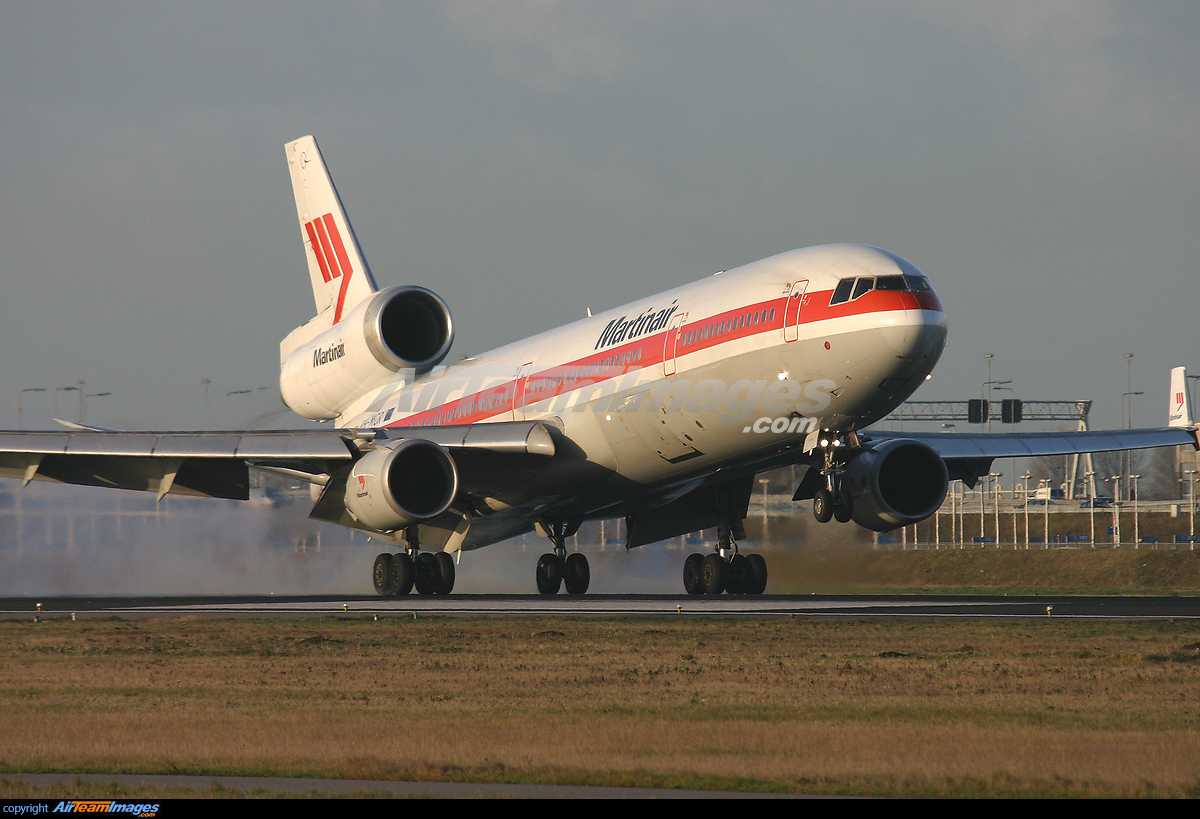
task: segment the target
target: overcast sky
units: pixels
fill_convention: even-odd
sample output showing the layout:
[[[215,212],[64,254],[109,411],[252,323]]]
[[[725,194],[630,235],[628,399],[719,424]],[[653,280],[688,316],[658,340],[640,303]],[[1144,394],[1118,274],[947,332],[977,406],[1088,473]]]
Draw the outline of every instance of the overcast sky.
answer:
[[[865,3],[574,2],[264,3],[60,3],[7,1],[0,8],[0,352],[0,427],[15,427],[18,394],[26,427],[45,426],[53,412],[75,419],[79,398],[54,389],[85,381],[90,422],[132,429],[299,425],[278,400],[278,341],[314,313],[282,145],[306,133],[317,136],[379,285],[420,284],[447,298],[460,331],[452,356],[472,353],[777,252],[834,241],[864,242],[899,252],[928,274],[946,306],[951,334],[941,364],[917,398],[960,399],[978,395],[990,352],[993,379],[1012,379],[1017,398],[1096,400],[1095,425],[1117,425],[1132,351],[1135,425],[1165,424],[1167,369],[1181,363],[1200,375],[1196,298],[1200,252],[1200,7],[1193,2]]]

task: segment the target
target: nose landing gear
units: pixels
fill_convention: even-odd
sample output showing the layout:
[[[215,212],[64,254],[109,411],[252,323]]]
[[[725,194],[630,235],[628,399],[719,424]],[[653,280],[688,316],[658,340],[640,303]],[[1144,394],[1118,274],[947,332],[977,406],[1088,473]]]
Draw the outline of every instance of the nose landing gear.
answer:
[[[857,436],[853,431],[848,433],[845,444],[839,439],[821,442],[824,452],[824,465],[820,472],[824,485],[813,496],[812,507],[814,518],[822,524],[834,519],[841,523],[849,522],[853,515],[853,503],[849,489],[846,485],[844,460],[839,460],[837,455],[858,447],[860,443]]]

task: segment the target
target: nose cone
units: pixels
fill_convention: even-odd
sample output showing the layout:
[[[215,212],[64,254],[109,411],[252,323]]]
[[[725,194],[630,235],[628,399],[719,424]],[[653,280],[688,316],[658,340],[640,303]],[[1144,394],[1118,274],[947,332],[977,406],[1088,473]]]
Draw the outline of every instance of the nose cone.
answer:
[[[888,391],[907,389],[910,394],[934,368],[944,348],[946,337],[946,326],[944,313],[919,307],[887,313],[879,336],[883,342],[878,356],[880,367],[888,373],[879,386]]]

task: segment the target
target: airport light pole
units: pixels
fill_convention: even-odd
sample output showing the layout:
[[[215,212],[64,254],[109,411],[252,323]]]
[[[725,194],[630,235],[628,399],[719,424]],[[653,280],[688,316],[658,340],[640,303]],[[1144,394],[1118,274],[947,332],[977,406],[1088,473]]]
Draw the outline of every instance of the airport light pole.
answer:
[[[1120,476],[1112,476],[1114,487],[1114,508],[1113,518],[1114,524],[1113,529],[1114,545],[1119,548],[1121,544],[1120,523]]]
[[[1002,473],[989,473],[989,477],[993,480],[993,492],[995,512],[995,532],[996,548],[1000,549],[1000,519],[1001,515],[1000,504],[1000,483],[999,479],[1002,477]]]
[[[1012,525],[1014,552],[1018,549],[1019,540],[1018,531],[1018,509],[1016,501],[1018,496],[1017,491],[1017,476],[1014,468],[1011,497],[1012,503]]]
[[[1044,549],[1049,549],[1048,528],[1048,515],[1049,497],[1042,501],[1044,505],[1044,535],[1043,539]],[[1047,496],[1049,493],[1050,479],[1043,479],[1039,481],[1039,489],[1045,486],[1047,490]]]
[[[1094,521],[1095,503],[1094,494],[1088,499],[1090,530],[1090,544],[1092,549],[1096,549],[1095,538],[1095,525]],[[1095,476],[1095,472],[1086,472],[1084,478],[1089,480],[1089,487],[1093,483],[1091,479]]]
[[[1190,542],[1190,549],[1195,551],[1195,513],[1196,509],[1195,496],[1195,486],[1197,470],[1185,470],[1184,474],[1188,476],[1188,480],[1190,489],[1190,515],[1189,513],[1190,521],[1189,534],[1192,539]]]
[[[1127,367],[1127,395],[1131,388],[1131,366],[1134,355],[1133,353],[1126,353],[1124,356]]]
[[[26,388],[19,391],[16,401],[16,405],[18,420],[18,429],[23,429],[22,422],[22,415],[21,394],[28,392],[46,392],[47,388]]]
[[[1128,391],[1122,395],[1123,405],[1123,414],[1125,421],[1125,428],[1132,428],[1132,397],[1136,396],[1143,395],[1144,391]],[[1126,478],[1126,494],[1129,495],[1129,490],[1128,477],[1132,469],[1132,451],[1127,450],[1123,452],[1122,463],[1122,468],[1123,474]]]
[[[1022,485],[1024,501],[1023,505],[1024,511],[1024,526],[1025,532],[1024,534],[1025,548],[1027,551],[1029,547],[1029,514],[1028,510],[1029,500],[1029,482],[1031,479],[1031,473],[1027,472],[1022,476],[1023,483]]]
[[[986,535],[985,508],[987,476],[981,476],[982,480],[979,485],[980,509],[980,545],[983,546],[982,540]]]
[[[1134,544],[1135,550],[1140,548],[1140,534],[1138,510],[1137,481],[1141,475],[1129,475],[1132,485],[1131,497],[1133,501],[1134,519]]]
[[[110,396],[112,392],[104,392],[89,394],[81,397],[81,404],[80,423],[82,424],[86,419],[86,399],[89,398]]]
[[[61,391],[78,391],[80,387],[74,386],[63,387],[55,388],[54,393],[54,414],[56,421],[58,416],[57,399],[57,393]]]
[[[1131,419],[1131,401],[1129,397],[1132,395],[1131,376],[1131,368],[1134,354],[1130,352],[1124,354],[1127,371],[1127,388],[1125,393],[1122,397],[1123,404],[1122,409],[1122,418],[1124,429],[1132,428]],[[1121,463],[1122,474],[1127,475],[1132,471],[1131,462],[1132,454],[1128,450],[1122,453]]]
[[[958,523],[958,541],[960,549],[964,548],[965,528],[965,485],[959,480],[957,513]]]

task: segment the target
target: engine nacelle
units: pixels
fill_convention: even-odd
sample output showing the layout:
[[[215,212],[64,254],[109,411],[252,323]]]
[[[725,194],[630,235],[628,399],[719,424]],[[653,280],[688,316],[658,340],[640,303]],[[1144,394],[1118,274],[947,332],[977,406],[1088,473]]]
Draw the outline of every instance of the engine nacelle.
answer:
[[[398,286],[378,292],[357,306],[336,325],[314,337],[293,345],[291,341],[306,329],[301,327],[285,341],[280,381],[282,399],[294,412],[313,420],[335,419],[354,401],[370,391],[383,387],[403,368],[423,373],[440,363],[450,350],[454,334],[452,318],[448,307],[438,295],[424,288],[413,286]]]
[[[949,483],[948,473],[944,460],[930,447],[915,440],[895,438],[859,453],[846,467],[843,485],[852,497],[852,519],[863,527],[879,532],[884,532],[924,520],[938,510],[946,495]]]
[[[394,531],[437,516],[447,509],[457,493],[458,479],[455,463],[445,449],[435,443],[421,439],[404,439],[389,447],[373,450],[355,463],[348,477],[345,500],[346,507],[357,520],[377,530]]]

